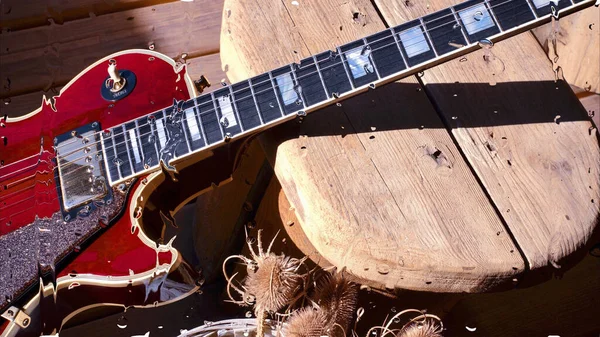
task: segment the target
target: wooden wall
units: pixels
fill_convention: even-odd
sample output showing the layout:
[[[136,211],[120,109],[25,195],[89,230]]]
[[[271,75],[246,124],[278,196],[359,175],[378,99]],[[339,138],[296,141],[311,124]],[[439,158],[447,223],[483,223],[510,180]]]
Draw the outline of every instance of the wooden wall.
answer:
[[[153,47],[157,51],[177,59],[186,54],[189,72],[194,80],[204,73],[210,81],[219,83],[225,76],[220,67],[219,50],[219,35],[223,2],[216,0],[198,0],[191,2],[164,0],[138,0],[114,1],[90,0],[24,0],[9,0],[0,2],[0,71],[1,75],[0,96],[0,113],[12,116],[25,114],[40,106],[43,95],[56,95],[64,85],[93,62],[112,53],[128,49]]]

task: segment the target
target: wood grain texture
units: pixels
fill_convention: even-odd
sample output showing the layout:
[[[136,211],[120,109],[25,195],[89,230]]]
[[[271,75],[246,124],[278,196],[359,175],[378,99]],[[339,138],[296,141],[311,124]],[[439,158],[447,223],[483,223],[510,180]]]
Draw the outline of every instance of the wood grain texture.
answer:
[[[14,117],[23,115],[35,110],[41,106],[43,96],[50,97],[59,94],[61,87],[54,87],[47,91],[40,91],[4,98],[0,103],[0,115],[8,115],[8,117]],[[205,89],[205,93],[219,88],[218,83],[226,76],[220,65],[220,57],[218,53],[187,59],[188,74],[194,79],[198,79],[201,75],[205,75],[206,78],[213,83],[217,84]]]
[[[452,61],[425,72],[422,80],[428,92],[452,130],[453,135],[521,247],[531,269],[560,264],[561,259],[572,253],[586,242],[597,224],[600,211],[600,153],[597,136],[583,108],[569,87],[562,81],[555,83],[551,64],[531,33],[525,33],[501,42],[492,48],[489,61],[484,60],[484,52],[480,50],[468,55],[465,59]],[[402,2],[376,1],[389,24],[394,25],[452,5],[450,0],[436,0],[407,6]]]
[[[559,57],[556,64],[561,67],[565,79],[568,83],[579,87],[590,92],[600,93],[600,13],[597,7],[589,7],[589,8],[560,19],[557,43],[557,53]],[[552,61],[555,57],[552,45],[548,40],[552,31],[552,24],[550,23],[532,30],[533,33]]]
[[[493,209],[416,80],[409,78],[343,102],[341,107],[330,107],[307,117],[302,124],[289,123],[263,135],[262,142],[268,157],[274,162],[275,172],[307,236],[318,252],[334,265],[346,268],[367,283],[380,288],[403,288],[434,291],[483,291],[517,277],[524,269],[524,263]],[[259,1],[247,2],[225,1],[221,42],[221,58],[230,80],[234,82],[385,28],[369,1],[303,1],[297,6],[286,3]],[[267,58],[264,45],[270,46]]]
[[[151,6],[66,22],[60,25],[56,23],[24,30],[0,34],[0,67],[2,71],[2,84],[0,88],[0,98],[4,98],[37,91],[45,91],[50,88],[63,85],[93,62],[109,54],[119,51],[136,48],[148,48],[152,41],[156,50],[174,58],[186,52],[190,58],[215,53],[219,50],[218,32],[220,28],[220,14],[222,10],[222,1],[207,1],[185,2],[178,1],[155,6]]]
[[[3,32],[19,30],[49,24],[51,21],[60,24],[65,22],[83,18],[93,15],[100,15],[174,1],[175,0],[127,0],[121,1],[81,0],[4,0],[0,5],[0,28]]]

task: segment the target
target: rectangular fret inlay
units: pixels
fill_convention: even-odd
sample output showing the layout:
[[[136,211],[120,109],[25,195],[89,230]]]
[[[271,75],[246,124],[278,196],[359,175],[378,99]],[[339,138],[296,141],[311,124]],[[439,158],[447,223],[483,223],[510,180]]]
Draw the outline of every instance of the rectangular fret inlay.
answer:
[[[458,14],[461,19],[466,30],[469,35],[473,35],[476,33],[495,26],[490,14],[487,9],[483,3],[471,7],[464,10],[459,11]]]
[[[196,119],[194,115],[194,110],[192,109],[188,109],[183,112],[185,112],[185,116],[190,134],[193,141],[194,141],[198,140],[202,138],[201,135]]]
[[[228,125],[224,127],[226,129],[234,127],[238,125],[237,120],[231,102],[230,97],[226,96],[222,96],[217,99],[222,116],[221,119],[226,119],[227,122],[221,121],[221,125]]]
[[[399,37],[404,47],[404,49],[408,57],[413,57],[431,50],[425,38],[424,34],[422,30],[419,26],[415,26],[417,27],[410,28],[402,32],[400,32]]]
[[[366,75],[374,72],[373,66],[369,58],[371,51],[370,47],[365,46],[361,46],[350,50],[345,53],[348,62],[349,68],[354,79],[357,79]]]
[[[156,118],[156,123],[158,135],[158,138],[160,145],[161,148],[164,148],[166,143],[167,137],[165,130],[165,127],[162,119],[158,118]]]
[[[139,146],[138,145],[137,136],[135,130],[136,129],[130,129],[128,130],[129,136],[130,141],[131,139],[131,145],[135,160],[136,163],[141,163],[142,161],[141,154],[141,150]]]
[[[285,73],[275,77],[277,87],[277,91],[278,91],[283,101],[284,105],[289,105],[294,104],[298,101],[299,97],[297,93],[294,89],[294,82],[291,73]]]

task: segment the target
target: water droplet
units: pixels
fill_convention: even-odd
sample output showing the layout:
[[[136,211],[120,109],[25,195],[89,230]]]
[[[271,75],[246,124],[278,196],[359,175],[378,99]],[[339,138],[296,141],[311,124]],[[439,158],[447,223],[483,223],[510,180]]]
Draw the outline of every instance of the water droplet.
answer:
[[[256,226],[256,221],[254,220],[250,221],[246,224],[246,226],[249,230],[250,229],[254,229]]]
[[[123,329],[127,328],[128,324],[127,318],[125,316],[121,316],[117,321],[117,327],[121,328],[119,329]]]
[[[121,158],[115,157],[113,160],[113,164],[116,164],[114,165],[119,166],[123,164],[123,160],[119,159]]]
[[[229,121],[226,116],[222,116],[220,120],[220,123],[223,127],[227,128],[229,125]]]
[[[463,57],[459,59],[459,62],[465,62],[469,60],[465,57]]]
[[[9,105],[11,103],[11,99],[9,98],[5,98],[3,101],[5,105]]]
[[[493,42],[487,39],[483,39],[479,41],[478,42],[478,46],[481,48],[488,48],[488,49],[493,47]]]
[[[341,103],[337,102],[336,105],[337,107],[341,107],[343,105]]]
[[[461,29],[461,25],[459,23],[455,23],[453,26],[453,29]]]
[[[369,86],[369,88],[374,89],[376,88],[376,84],[374,83],[370,83]]]
[[[247,318],[251,318],[253,314],[252,313],[251,311],[247,311],[245,314],[246,319]]]
[[[473,19],[476,21],[480,21],[484,18],[484,14],[480,11],[478,11],[473,15]]]
[[[456,116],[452,116],[451,118],[452,120],[456,120],[459,118]]]
[[[384,275],[388,274],[390,270],[388,265],[384,264],[378,264],[376,268],[378,273]]]
[[[478,329],[475,327],[473,327],[465,326],[466,330],[468,330],[470,332],[474,332]]]
[[[254,244],[256,241],[257,240],[253,237],[250,236],[246,238],[246,242],[249,244]]]
[[[274,108],[275,106],[276,105],[272,102],[270,102],[269,105],[269,107]]]
[[[365,47],[361,50],[361,55],[365,57],[371,56],[370,55],[372,51],[371,46],[367,44],[367,45],[363,46]]]

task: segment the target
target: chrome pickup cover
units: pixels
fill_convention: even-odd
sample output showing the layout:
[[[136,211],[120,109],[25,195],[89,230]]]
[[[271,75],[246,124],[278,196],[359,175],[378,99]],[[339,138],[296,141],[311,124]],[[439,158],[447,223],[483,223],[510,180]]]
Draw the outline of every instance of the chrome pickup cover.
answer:
[[[56,159],[58,168],[58,177],[60,181],[60,191],[62,202],[63,211],[68,212],[72,210],[76,207],[87,203],[92,200],[101,199],[108,194],[108,187],[106,179],[103,155],[98,123],[94,122],[62,135],[55,138]],[[89,212],[90,208],[88,206],[85,212]]]

